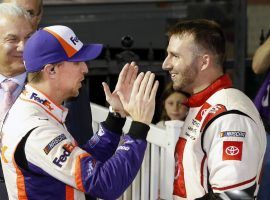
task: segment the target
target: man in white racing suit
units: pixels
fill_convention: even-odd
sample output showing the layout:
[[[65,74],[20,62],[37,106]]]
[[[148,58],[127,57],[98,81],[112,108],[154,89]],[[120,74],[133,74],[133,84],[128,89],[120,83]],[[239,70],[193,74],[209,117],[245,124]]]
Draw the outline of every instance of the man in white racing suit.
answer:
[[[66,98],[77,96],[85,75],[88,71],[85,61],[94,59],[99,55],[103,45],[97,44],[84,45],[69,27],[57,25],[43,28],[34,33],[26,43],[23,56],[28,77],[28,81],[24,90],[14,104],[5,119],[2,131],[2,163],[9,199],[26,199],[30,200],[43,199],[61,200],[68,199],[85,200],[84,192],[92,196],[104,199],[115,199],[119,197],[134,179],[141,165],[146,147],[146,136],[154,113],[155,97],[159,82],[154,82],[154,74],[149,72],[145,74],[141,73],[137,76],[138,68],[135,63],[126,64],[121,72],[114,92],[111,93],[107,84],[103,83],[106,99],[113,109],[105,121],[101,123],[100,129],[87,143],[83,148],[78,147],[76,142],[65,127],[65,120],[68,110],[61,105]],[[128,134],[124,135],[119,145],[123,124],[128,113],[133,120]]]
[[[168,32],[169,42],[167,49],[168,54],[163,64],[163,69],[169,71],[173,84],[175,90],[182,90],[191,94],[186,104],[190,109],[175,149],[175,162],[176,160],[174,187],[174,199],[227,199],[252,199],[256,196],[259,186],[259,181],[262,163],[266,146],[266,134],[259,114],[251,100],[244,94],[240,91],[232,88],[232,84],[229,76],[223,73],[222,65],[224,60],[225,50],[225,38],[221,29],[218,24],[212,21],[202,19],[190,20],[180,22],[173,26]]]

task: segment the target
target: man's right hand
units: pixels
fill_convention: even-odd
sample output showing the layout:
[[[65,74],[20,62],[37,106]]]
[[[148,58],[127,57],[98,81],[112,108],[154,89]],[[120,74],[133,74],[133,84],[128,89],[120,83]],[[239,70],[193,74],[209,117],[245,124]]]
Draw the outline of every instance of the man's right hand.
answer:
[[[149,125],[151,122],[154,114],[155,108],[155,98],[159,84],[158,81],[155,81],[155,74],[148,71],[144,76],[144,73],[140,73],[137,77],[135,81],[131,92],[130,99],[125,98],[125,96],[121,91],[117,91],[117,95],[118,94],[123,106],[125,111],[129,114],[134,121],[136,121],[144,123]]]

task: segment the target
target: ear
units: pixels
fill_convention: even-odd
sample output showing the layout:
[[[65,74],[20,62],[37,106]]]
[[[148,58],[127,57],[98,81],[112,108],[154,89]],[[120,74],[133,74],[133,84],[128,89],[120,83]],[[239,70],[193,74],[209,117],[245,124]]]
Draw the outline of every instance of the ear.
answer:
[[[210,56],[208,54],[204,54],[201,58],[201,69],[200,70],[202,71],[208,68],[208,67],[210,63]]]
[[[55,65],[50,64],[46,64],[48,65],[45,65],[44,69],[43,69],[46,75],[47,74],[50,78],[54,78],[55,76],[55,72],[56,74],[55,69]]]

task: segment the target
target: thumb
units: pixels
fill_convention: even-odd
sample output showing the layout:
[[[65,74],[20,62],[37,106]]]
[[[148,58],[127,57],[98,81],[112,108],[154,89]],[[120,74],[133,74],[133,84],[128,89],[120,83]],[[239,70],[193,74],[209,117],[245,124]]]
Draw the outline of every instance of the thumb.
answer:
[[[103,88],[106,98],[106,99],[108,102],[111,97],[111,95],[112,95],[108,85],[106,84],[108,83],[102,82]]]

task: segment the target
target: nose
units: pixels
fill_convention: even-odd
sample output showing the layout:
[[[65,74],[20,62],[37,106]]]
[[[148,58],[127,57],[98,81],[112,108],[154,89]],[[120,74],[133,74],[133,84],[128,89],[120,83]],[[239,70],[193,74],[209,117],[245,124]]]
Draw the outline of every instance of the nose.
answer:
[[[172,67],[170,63],[170,61],[169,56],[167,56],[164,61],[162,65],[162,69],[165,70],[170,70]]]
[[[25,44],[25,43],[26,42],[21,40],[17,45],[17,51],[19,52],[23,52]]]
[[[83,74],[87,74],[88,72],[88,68],[85,62],[82,62],[81,66]]]
[[[175,103],[173,107],[174,111],[178,111],[180,107],[180,106],[177,102],[176,105]]]

